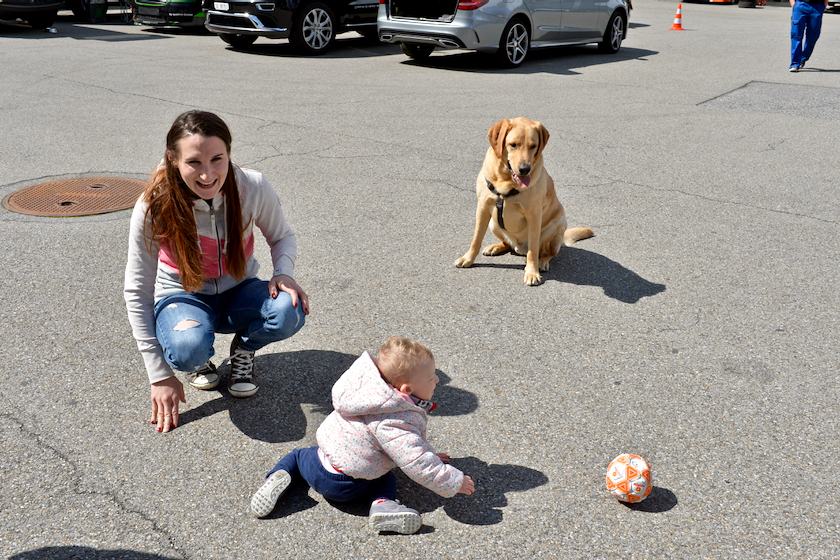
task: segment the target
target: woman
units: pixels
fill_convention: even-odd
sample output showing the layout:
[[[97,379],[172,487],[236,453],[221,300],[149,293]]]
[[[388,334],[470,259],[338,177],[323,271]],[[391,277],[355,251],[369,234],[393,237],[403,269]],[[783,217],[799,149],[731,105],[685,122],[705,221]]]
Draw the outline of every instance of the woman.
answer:
[[[133,332],[151,383],[152,422],[160,433],[177,427],[179,402],[185,402],[183,385],[174,375],[172,368],[186,372],[189,383],[199,390],[216,388],[221,378],[211,360],[215,333],[235,333],[230,352],[231,376],[227,388],[234,397],[249,397],[259,389],[254,374],[254,352],[267,344],[290,337],[302,327],[309,310],[308,296],[292,277],[296,254],[296,239],[285,218],[277,195],[262,173],[237,167],[230,161],[231,135],[225,123],[214,113],[192,110],[177,117],[167,136],[165,158],[152,175],[132,214],[124,293]],[[270,247],[273,264],[272,279],[263,282],[256,277],[259,266],[254,257],[254,225],[260,230]]]

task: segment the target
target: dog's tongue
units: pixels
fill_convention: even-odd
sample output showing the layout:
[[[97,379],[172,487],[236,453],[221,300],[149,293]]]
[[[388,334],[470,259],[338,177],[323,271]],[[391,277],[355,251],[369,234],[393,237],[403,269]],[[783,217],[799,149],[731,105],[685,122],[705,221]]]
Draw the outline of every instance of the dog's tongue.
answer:
[[[524,189],[528,187],[530,183],[531,177],[530,175],[525,176],[521,176],[515,173],[511,173],[512,176],[515,182],[519,187]]]

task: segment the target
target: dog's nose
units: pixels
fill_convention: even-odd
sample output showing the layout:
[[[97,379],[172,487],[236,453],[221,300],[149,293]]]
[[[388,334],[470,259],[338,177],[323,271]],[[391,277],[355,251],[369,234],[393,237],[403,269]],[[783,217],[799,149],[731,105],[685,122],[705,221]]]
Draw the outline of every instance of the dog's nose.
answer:
[[[520,176],[525,176],[529,174],[531,170],[531,166],[527,164],[521,164],[519,167],[518,172]]]

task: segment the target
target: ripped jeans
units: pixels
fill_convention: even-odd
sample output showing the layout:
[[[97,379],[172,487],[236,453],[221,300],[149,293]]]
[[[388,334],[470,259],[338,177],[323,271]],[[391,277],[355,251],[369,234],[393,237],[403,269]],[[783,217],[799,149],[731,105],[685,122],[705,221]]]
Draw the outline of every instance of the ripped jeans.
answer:
[[[196,371],[214,355],[213,343],[216,333],[238,333],[240,337],[240,347],[248,351],[256,351],[270,343],[291,337],[303,327],[306,318],[299,300],[297,307],[292,306],[290,294],[280,291],[275,299],[269,295],[268,282],[252,278],[221,294],[213,295],[179,293],[166,296],[155,304],[156,336],[162,347],[164,358],[172,368],[186,372]]]

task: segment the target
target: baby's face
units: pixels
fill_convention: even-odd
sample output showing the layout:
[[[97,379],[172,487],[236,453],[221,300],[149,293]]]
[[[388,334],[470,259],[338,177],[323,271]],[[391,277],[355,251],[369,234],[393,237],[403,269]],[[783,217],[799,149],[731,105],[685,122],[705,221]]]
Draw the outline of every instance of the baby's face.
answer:
[[[417,367],[410,376],[410,380],[408,384],[410,386],[412,395],[420,399],[430,401],[432,397],[439,379],[435,372],[435,364],[434,360],[428,360]]]

